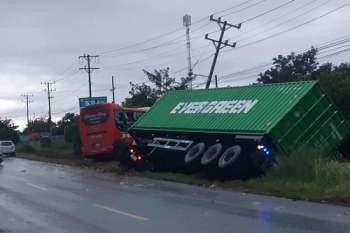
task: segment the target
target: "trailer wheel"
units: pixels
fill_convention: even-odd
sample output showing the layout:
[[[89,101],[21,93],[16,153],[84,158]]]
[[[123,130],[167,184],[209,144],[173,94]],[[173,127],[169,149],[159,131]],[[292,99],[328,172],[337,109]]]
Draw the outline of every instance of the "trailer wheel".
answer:
[[[230,165],[238,159],[241,155],[241,147],[238,145],[236,145],[229,148],[223,153],[218,162],[218,166],[221,168],[222,168],[226,167]]]
[[[207,165],[214,161],[220,154],[222,150],[222,145],[219,143],[212,146],[206,151],[202,157],[201,162],[202,165]]]
[[[205,144],[203,142],[199,142],[201,143],[198,143],[189,150],[186,155],[184,159],[184,160],[186,163],[190,163],[192,162],[201,156],[205,149]]]

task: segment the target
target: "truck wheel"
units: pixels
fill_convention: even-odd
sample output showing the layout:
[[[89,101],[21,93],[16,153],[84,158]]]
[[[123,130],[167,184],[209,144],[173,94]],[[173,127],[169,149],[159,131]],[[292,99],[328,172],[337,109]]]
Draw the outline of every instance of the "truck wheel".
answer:
[[[184,159],[184,160],[186,163],[190,163],[192,162],[201,156],[205,149],[205,144],[203,142],[199,142],[201,143],[198,143],[189,150],[186,155]]]
[[[226,167],[230,165],[238,159],[241,155],[241,147],[238,145],[236,145],[229,148],[223,153],[218,162],[218,166],[221,168],[222,168]]]
[[[201,162],[202,165],[207,165],[213,162],[220,154],[222,150],[222,145],[219,143],[212,146],[206,151],[202,157]]]

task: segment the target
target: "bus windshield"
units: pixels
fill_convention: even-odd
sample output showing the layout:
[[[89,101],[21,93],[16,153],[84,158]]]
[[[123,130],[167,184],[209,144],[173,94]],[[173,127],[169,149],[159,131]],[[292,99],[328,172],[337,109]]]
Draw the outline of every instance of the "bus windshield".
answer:
[[[136,111],[128,111],[118,110],[114,110],[115,121],[117,129],[118,129],[123,132],[127,132],[130,127],[144,114],[144,112]]]

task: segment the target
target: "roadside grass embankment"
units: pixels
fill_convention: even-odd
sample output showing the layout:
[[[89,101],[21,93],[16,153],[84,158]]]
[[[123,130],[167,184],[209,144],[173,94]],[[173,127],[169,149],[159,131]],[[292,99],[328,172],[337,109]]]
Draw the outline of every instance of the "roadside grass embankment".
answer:
[[[347,161],[340,162],[340,158],[333,157],[325,158],[320,157],[317,153],[308,150],[304,150],[301,152],[293,152],[289,155],[282,155],[278,157],[279,163],[278,167],[270,171],[263,177],[248,181],[249,187],[258,193],[283,197],[321,202],[328,202],[336,204],[344,204],[350,206],[350,163],[346,162]]]
[[[242,192],[260,194],[294,199],[336,204],[350,206],[350,163],[344,162],[340,162],[340,158],[323,158],[311,151],[305,150],[301,152],[293,152],[288,155],[282,155],[278,156],[278,165],[269,171],[264,176],[246,181],[237,180],[223,181],[203,178],[200,174],[186,175],[177,173],[143,172],[139,172],[132,170],[126,170],[120,167],[118,162],[114,161],[96,161],[88,159],[84,159],[74,154],[72,149],[65,149],[67,145],[43,147],[24,144],[17,146],[18,157],[31,160],[60,164],[83,168],[87,168],[104,172],[125,175],[125,174],[193,185],[217,187]]]
[[[124,172],[119,168],[119,163],[115,161],[104,161],[98,162],[91,159],[85,159],[78,155],[75,155],[71,144],[67,143],[53,143],[50,145],[41,146],[40,144],[32,143],[19,143],[16,145],[17,157],[30,160],[71,166],[82,168],[87,168],[107,172],[121,174]]]

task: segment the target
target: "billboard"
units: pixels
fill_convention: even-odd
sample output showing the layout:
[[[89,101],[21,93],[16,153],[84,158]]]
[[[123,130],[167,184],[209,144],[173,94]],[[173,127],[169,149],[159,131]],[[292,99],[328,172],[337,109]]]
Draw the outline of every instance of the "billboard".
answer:
[[[29,142],[30,140],[29,134],[21,134],[19,135],[20,139],[20,142]]]
[[[101,97],[93,97],[79,98],[79,107],[82,108],[96,104],[107,103],[107,97],[105,96]]]

